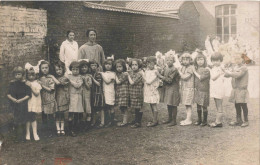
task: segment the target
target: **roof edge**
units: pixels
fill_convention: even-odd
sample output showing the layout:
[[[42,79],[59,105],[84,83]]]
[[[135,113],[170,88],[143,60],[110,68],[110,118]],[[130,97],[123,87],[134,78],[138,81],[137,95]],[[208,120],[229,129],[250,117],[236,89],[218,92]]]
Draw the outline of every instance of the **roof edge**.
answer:
[[[127,13],[137,14],[150,16],[161,17],[176,19],[179,19],[179,16],[177,15],[163,14],[155,12],[150,12],[135,10],[131,9],[127,9],[123,7],[117,7],[109,5],[93,3],[91,2],[84,2],[84,6],[88,8],[103,10],[112,11]]]

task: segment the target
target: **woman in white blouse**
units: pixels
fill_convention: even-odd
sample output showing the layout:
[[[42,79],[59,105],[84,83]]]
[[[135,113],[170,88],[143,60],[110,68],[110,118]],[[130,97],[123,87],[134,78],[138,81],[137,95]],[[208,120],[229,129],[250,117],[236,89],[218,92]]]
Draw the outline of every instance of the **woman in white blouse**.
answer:
[[[66,40],[62,42],[60,49],[60,53],[59,57],[61,61],[65,63],[66,71],[65,75],[71,74],[71,71],[69,70],[69,66],[71,62],[77,60],[78,58],[78,44],[75,40],[74,42],[75,33],[73,31],[69,30],[68,32],[67,30],[67,38]]]

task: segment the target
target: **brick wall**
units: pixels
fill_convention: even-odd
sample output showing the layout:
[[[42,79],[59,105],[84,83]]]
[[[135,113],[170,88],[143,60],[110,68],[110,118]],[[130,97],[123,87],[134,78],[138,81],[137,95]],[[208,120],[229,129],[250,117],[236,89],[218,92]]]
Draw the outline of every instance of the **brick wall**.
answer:
[[[21,8],[8,6],[0,6],[0,35],[1,39],[0,44],[0,75],[1,79],[0,84],[1,88],[0,95],[0,103],[2,108],[7,105],[6,98],[6,87],[8,86],[8,82],[13,79],[12,74],[12,69],[16,66],[23,66],[28,61],[32,64],[36,64],[38,60],[42,59],[44,56],[42,50],[44,42],[44,38],[47,32],[47,16],[46,11],[42,10]]]

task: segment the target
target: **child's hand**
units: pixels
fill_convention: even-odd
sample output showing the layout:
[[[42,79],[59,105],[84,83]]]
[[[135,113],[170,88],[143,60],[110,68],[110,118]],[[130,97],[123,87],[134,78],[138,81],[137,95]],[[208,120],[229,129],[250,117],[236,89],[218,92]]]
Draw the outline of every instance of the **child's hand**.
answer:
[[[18,104],[23,102],[23,100],[19,99],[20,100],[16,100],[17,105]]]
[[[30,87],[31,87],[31,82],[27,81],[26,80],[25,84]]]

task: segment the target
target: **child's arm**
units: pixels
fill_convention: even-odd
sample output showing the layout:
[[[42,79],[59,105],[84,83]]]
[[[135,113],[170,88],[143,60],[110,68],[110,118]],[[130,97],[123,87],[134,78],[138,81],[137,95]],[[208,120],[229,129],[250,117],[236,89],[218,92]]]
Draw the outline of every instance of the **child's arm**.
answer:
[[[29,81],[25,81],[27,82],[25,84],[31,88],[32,92],[35,96],[38,96],[40,93],[41,88],[40,85],[36,87],[33,87]]]
[[[101,74],[103,80],[106,84],[110,84],[113,80],[114,79],[110,79],[103,75],[102,71]]]
[[[51,77],[55,83],[55,84],[59,85],[60,83],[53,75],[49,75],[50,79]]]
[[[21,103],[29,99],[31,97],[27,95],[27,96],[24,97],[18,100],[17,99],[17,103]]]
[[[182,73],[180,69],[178,69],[178,72],[182,80],[185,80],[183,81],[187,80],[192,76],[193,72],[192,71],[188,71],[186,74]]]
[[[9,94],[7,96],[9,100],[13,101],[11,102],[17,103],[17,99],[16,99]]]
[[[83,79],[82,81],[81,77],[79,81],[74,81],[70,80],[71,85],[76,88],[80,88],[82,86],[83,82]]]
[[[128,73],[128,78],[130,85],[133,85],[139,83],[141,81],[143,81],[143,78],[141,74],[137,74],[139,75],[134,78],[136,79],[132,79],[130,75]]]
[[[163,81],[164,81],[170,84],[171,82],[172,84],[172,81],[176,78],[174,77],[178,76],[178,72],[179,71],[175,70],[170,74],[169,75],[168,77],[164,77]]]
[[[84,82],[85,86],[86,84],[87,89],[90,89],[92,84],[92,81],[90,77],[84,77],[83,81],[84,79]]]
[[[158,76],[157,76],[156,77],[153,79],[152,79],[149,81],[146,80],[146,84],[150,85],[151,84],[157,80]],[[157,70],[156,72],[156,76],[157,74],[158,75],[159,74]]]
[[[227,71],[226,70],[225,75],[230,76],[228,77],[238,78],[242,77],[247,71],[247,68],[246,67],[242,67],[238,70],[233,72]]]
[[[220,72],[215,74],[214,73],[212,74],[211,72],[211,78],[213,81],[217,80],[220,76],[224,74],[224,72]]]
[[[91,77],[93,82],[98,86],[100,86],[101,85],[99,81],[97,81],[92,75]]]
[[[121,84],[126,81],[128,81],[128,73],[126,72],[127,73],[123,73],[122,78],[118,78],[116,75],[116,82],[117,84]]]

